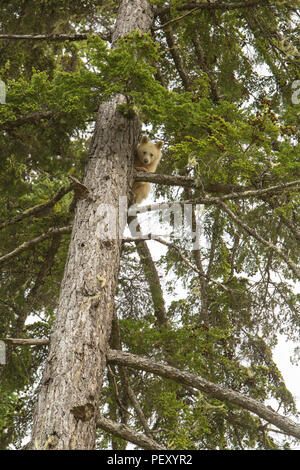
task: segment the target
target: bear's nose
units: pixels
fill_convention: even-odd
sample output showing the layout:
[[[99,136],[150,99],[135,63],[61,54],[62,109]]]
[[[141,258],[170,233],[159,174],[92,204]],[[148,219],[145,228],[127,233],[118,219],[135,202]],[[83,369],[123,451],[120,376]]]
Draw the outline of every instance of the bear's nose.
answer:
[[[144,163],[148,163],[149,159],[148,161],[148,158],[145,158],[144,161]]]

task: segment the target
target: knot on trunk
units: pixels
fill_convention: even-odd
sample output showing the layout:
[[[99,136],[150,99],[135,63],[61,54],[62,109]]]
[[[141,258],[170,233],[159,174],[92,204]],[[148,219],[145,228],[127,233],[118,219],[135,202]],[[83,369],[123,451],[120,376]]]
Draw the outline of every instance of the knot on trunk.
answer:
[[[70,410],[74,417],[78,420],[85,422],[89,421],[94,415],[95,409],[94,405],[91,403],[87,403],[83,405],[79,405],[74,407]]]

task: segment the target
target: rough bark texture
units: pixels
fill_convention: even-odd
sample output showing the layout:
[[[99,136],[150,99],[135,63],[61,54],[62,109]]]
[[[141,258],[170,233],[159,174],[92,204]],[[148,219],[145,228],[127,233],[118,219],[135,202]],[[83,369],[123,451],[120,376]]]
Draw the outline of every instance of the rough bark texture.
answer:
[[[114,296],[119,267],[120,239],[100,239],[99,234],[99,224],[103,223],[103,213],[99,209],[100,204],[108,204],[115,207],[117,211],[120,196],[128,196],[133,176],[133,158],[140,132],[140,125],[137,119],[127,119],[118,110],[118,105],[126,100],[120,94],[100,106],[85,173],[84,183],[89,191],[89,197],[78,202],[66,266],[60,294],[59,305],[51,339],[49,355],[40,390],[34,417],[31,448],[36,449],[92,449],[95,443],[97,415],[106,361],[106,351],[112,323]],[[113,43],[122,36],[137,28],[146,33],[151,26],[153,18],[151,9],[147,0],[123,0],[120,5],[116,27],[113,36]]]

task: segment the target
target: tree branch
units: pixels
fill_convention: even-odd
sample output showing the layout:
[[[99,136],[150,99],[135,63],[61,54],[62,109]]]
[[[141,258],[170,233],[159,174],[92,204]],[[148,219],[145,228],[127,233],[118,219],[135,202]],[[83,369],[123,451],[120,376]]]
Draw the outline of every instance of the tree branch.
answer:
[[[208,192],[225,193],[244,193],[250,196],[263,196],[266,194],[280,192],[293,187],[300,187],[300,180],[297,180],[262,189],[253,189],[253,187],[247,187],[235,184],[209,183],[202,185],[200,179],[177,175],[170,175],[139,171],[135,171],[134,179],[138,182],[148,182],[156,184],[163,184],[173,186],[180,186],[190,188],[198,188]]]
[[[42,119],[49,119],[54,116],[54,115],[53,111],[40,111],[42,112],[37,112],[18,118],[18,119],[6,121],[2,123],[0,123],[0,129],[9,130],[20,126],[27,123],[33,123]]]
[[[137,445],[142,448],[148,450],[167,450],[167,448],[157,443],[157,442],[143,434],[137,432],[122,424],[117,423],[111,420],[104,417],[103,415],[99,414],[97,421],[97,426],[101,428],[107,432],[112,433],[118,437]]]
[[[21,312],[17,315],[17,319],[15,325],[12,330],[12,334],[16,337],[20,336],[23,330],[27,317],[33,310],[36,297],[44,283],[45,279],[52,267],[54,263],[56,255],[59,249],[63,235],[61,234],[54,234],[52,240],[50,244],[41,267],[36,276],[34,283],[26,297],[26,301]]]
[[[186,265],[198,274],[198,275],[206,280],[211,282],[217,285],[223,290],[228,293],[233,293],[233,291],[229,288],[221,283],[212,279],[208,276],[202,271],[192,264],[183,254],[179,248],[174,244],[170,242],[168,242],[160,237],[156,236],[151,236],[151,240],[157,241],[158,242],[172,249],[177,252],[179,256]],[[126,243],[128,243],[135,242],[143,240],[144,239],[140,239],[130,238],[129,237],[122,240]],[[149,240],[149,237],[146,238]]]
[[[48,209],[54,206],[59,200],[63,198],[63,196],[74,189],[74,183],[73,183],[67,187],[62,187],[52,199],[45,203],[30,208],[8,220],[0,223],[0,230],[10,225],[32,216],[36,216],[42,213]]]
[[[125,391],[134,408],[139,419],[145,431],[146,435],[152,439],[151,429],[149,427],[146,419],[144,415],[143,411],[133,390],[130,384],[129,373],[128,375],[127,368],[119,365],[118,367],[122,384]],[[118,319],[116,312],[114,311],[110,340],[109,344],[112,349],[122,350],[121,335]]]
[[[196,55],[198,59],[198,61],[202,69],[207,75],[209,79],[212,97],[215,103],[218,103],[221,99],[222,98],[212,72],[211,71],[207,63],[206,57],[204,52],[198,39],[199,38],[193,38],[192,40],[195,50]]]
[[[202,185],[200,180],[193,178],[184,176],[176,175],[168,175],[164,174],[150,173],[135,171],[135,181],[140,182],[140,181],[153,183],[158,184],[162,184],[175,186],[179,186],[191,188],[196,188],[198,187],[202,189]],[[205,191],[211,192],[222,193],[228,193],[232,191],[236,191],[237,192],[252,189],[252,187],[247,188],[239,185],[233,184],[211,183],[213,184],[204,184],[203,186]]]
[[[179,6],[176,8],[178,11],[191,10],[218,10],[216,9],[223,10],[232,10],[242,8],[247,8],[267,4],[266,0],[250,0],[246,1],[233,3],[228,3],[220,2],[208,3],[207,1],[203,2],[190,2],[186,4]],[[170,12],[170,5],[165,7],[155,9],[155,16],[156,16]]]
[[[86,33],[68,34],[29,34],[25,35],[9,34],[0,34],[0,39],[19,40],[33,40],[38,41],[42,40],[57,41],[67,41],[65,40],[74,41],[85,40],[89,37],[99,37],[104,40],[111,41],[111,32],[108,33],[100,33],[90,34]]]
[[[109,362],[119,364],[139,370],[147,371],[168,379],[173,380],[183,385],[192,387],[202,391],[208,395],[221,401],[226,401],[243,408],[257,415],[266,421],[271,423],[288,434],[300,439],[300,426],[289,419],[275,412],[260,402],[239,392],[230,389],[211,382],[204,378],[195,375],[191,373],[182,371],[174,367],[157,362],[144,357],[137,356],[129,353],[113,350],[107,351],[107,359]]]
[[[35,346],[48,345],[50,342],[50,340],[46,338],[36,339],[38,338],[0,338],[3,341],[8,344],[15,345],[30,345]]]
[[[206,379],[191,373],[182,371],[174,367],[157,362],[147,358],[134,355],[126,352],[110,349],[107,353],[107,358],[108,362],[132,368],[138,370],[146,371],[177,382],[183,385],[195,388],[220,401],[227,401],[254,413],[266,421],[274,425],[286,433],[300,439],[300,426],[289,419],[280,415],[258,401],[241,393],[211,382]],[[148,437],[141,434],[136,433],[123,425],[115,423],[100,415],[98,421],[98,426],[121,437],[146,449],[155,449],[159,448],[164,449]],[[15,345],[40,345],[49,344],[49,339],[44,339],[3,338],[2,341]]]
[[[198,271],[199,279],[200,291],[201,305],[201,309],[199,313],[199,321],[207,325],[211,324],[210,323],[209,319],[208,306],[209,305],[208,298],[208,285],[209,277],[205,273],[202,261],[202,257],[199,242],[200,235],[195,212],[195,207],[193,204],[192,209],[192,217],[191,224],[192,234],[195,234],[192,240],[196,245],[192,253]],[[193,197],[193,190],[190,188],[185,188],[184,193],[188,199]],[[231,291],[227,287],[220,284],[225,291],[228,289],[229,293]]]
[[[153,31],[166,28],[166,27],[175,22],[177,22],[184,18],[199,10],[200,9],[196,7],[187,13],[181,16],[168,21],[163,24],[159,26],[155,27],[152,29]]]
[[[151,429],[149,427],[146,419],[144,415],[143,411],[135,394],[128,381],[127,383],[127,392],[130,400],[143,427],[148,438],[152,439]]]
[[[66,234],[70,233],[72,229],[72,225],[71,225],[59,228],[53,228],[51,229],[47,232],[29,241],[25,242],[21,245],[11,252],[7,254],[0,257],[0,264],[28,249],[35,245],[56,234]]]
[[[250,235],[261,243],[265,246],[273,251],[282,259],[283,259],[292,270],[297,278],[300,279],[300,271],[295,263],[289,258],[287,254],[286,254],[275,245],[273,243],[269,242],[262,237],[253,229],[239,219],[220,198],[219,205],[229,216],[232,219]]]
[[[176,45],[175,38],[171,27],[169,26],[165,30],[166,39],[169,50],[174,62],[175,66],[182,81],[183,85],[186,90],[189,90],[191,86],[190,78],[185,69],[183,61],[179,53],[178,48]],[[164,15],[161,19],[165,21],[166,17]],[[162,26],[169,25],[169,21]]]
[[[159,210],[177,204],[183,205],[186,204],[193,204],[216,205],[223,201],[238,199],[246,199],[252,197],[261,197],[268,194],[275,194],[294,188],[300,187],[300,179],[295,181],[281,184],[262,189],[251,189],[243,188],[244,190],[232,192],[223,196],[217,197],[203,197],[187,200],[153,204],[149,204],[138,208],[138,212],[141,213],[147,212],[153,210]],[[144,181],[153,182],[161,184],[168,184],[173,185],[175,181],[171,181],[163,175],[157,175],[149,173],[144,173],[144,179],[139,177],[139,181]],[[155,178],[155,176],[159,176],[164,178]],[[188,186],[191,182],[186,182]],[[196,187],[196,179],[194,184]],[[177,185],[179,185],[179,179]]]
[[[160,280],[156,268],[155,264],[153,261],[151,253],[145,240],[142,236],[139,240],[135,240],[136,247],[145,275],[147,281],[149,286],[153,303],[154,311],[159,326],[167,328],[168,326],[168,320],[163,296],[163,292],[161,287]],[[132,215],[131,216],[128,211],[127,223],[129,228],[132,232],[132,222],[137,222],[137,218],[136,214]],[[140,225],[137,223],[136,229],[141,232]]]
[[[291,231],[294,235],[296,239],[300,241],[300,231],[299,229],[293,221],[289,218],[284,216],[283,213],[279,212],[278,211],[280,219]],[[280,204],[276,204],[268,198],[263,198],[264,202],[266,202],[272,209],[277,210],[278,208],[281,209],[281,208]]]
[[[135,241],[137,251],[139,255],[150,290],[155,314],[159,326],[167,328],[168,326],[168,320],[165,305],[163,294],[159,277],[148,246],[145,240]]]

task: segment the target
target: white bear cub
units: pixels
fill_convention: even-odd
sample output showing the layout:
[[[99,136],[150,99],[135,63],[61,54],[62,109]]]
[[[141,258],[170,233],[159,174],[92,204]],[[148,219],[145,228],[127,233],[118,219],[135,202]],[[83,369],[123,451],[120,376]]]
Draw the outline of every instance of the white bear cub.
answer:
[[[164,143],[161,141],[154,143],[148,140],[147,136],[143,136],[137,148],[137,155],[134,162],[135,169],[139,171],[151,172],[155,172],[161,158],[161,149]],[[133,185],[132,190],[134,197],[134,202],[139,204],[148,197],[150,190],[150,184],[146,182],[135,182]]]

